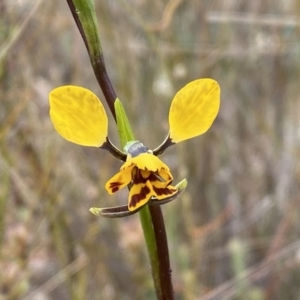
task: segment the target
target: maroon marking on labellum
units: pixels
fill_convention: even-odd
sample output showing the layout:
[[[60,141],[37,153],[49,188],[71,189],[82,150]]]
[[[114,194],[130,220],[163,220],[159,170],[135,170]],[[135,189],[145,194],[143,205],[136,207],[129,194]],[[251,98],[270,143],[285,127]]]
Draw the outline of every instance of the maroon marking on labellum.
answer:
[[[110,190],[111,188],[113,193],[117,192],[120,188],[120,186],[124,183],[120,182],[114,182],[110,183]]]
[[[119,186],[117,187],[112,188],[112,193],[114,193],[118,191],[119,190]]]
[[[144,186],[143,188],[142,186],[140,193],[132,195],[129,205],[129,207],[135,207],[139,202],[147,197],[147,196],[151,191],[148,186]]]
[[[168,182],[167,186],[168,184],[169,186],[172,182],[172,177],[168,176],[168,180],[167,180],[162,177],[161,177],[159,173],[151,173],[149,177],[148,176],[148,180],[152,182],[153,183],[158,181],[161,182]]]
[[[155,191],[157,196],[166,195],[171,195],[176,192],[177,192],[177,189],[172,189],[167,187],[165,188],[158,188],[154,186],[153,187],[154,191]]]
[[[132,180],[134,184],[146,183],[148,179],[143,177],[141,173],[141,169],[140,171],[137,167],[132,174]],[[151,177],[151,174],[150,175]]]

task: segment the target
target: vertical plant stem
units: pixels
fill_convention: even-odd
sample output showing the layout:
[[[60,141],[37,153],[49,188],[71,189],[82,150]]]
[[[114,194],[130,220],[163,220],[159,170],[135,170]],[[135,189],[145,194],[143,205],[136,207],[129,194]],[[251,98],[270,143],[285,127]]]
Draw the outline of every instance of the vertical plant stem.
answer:
[[[157,205],[150,205],[149,207],[153,226],[154,230],[156,243],[157,247],[157,256],[158,256],[160,276],[162,299],[165,300],[174,300],[174,295],[172,281],[172,271],[170,265],[168,244],[167,240],[167,236],[165,228],[165,225],[162,213],[161,207]]]
[[[155,288],[157,299],[164,299],[163,297],[161,280],[160,271],[159,260],[157,250],[156,236],[154,231],[154,227],[152,224],[152,216],[149,209],[149,206],[146,206],[140,210],[139,214],[141,223],[143,230],[149,257],[151,266],[151,270]]]

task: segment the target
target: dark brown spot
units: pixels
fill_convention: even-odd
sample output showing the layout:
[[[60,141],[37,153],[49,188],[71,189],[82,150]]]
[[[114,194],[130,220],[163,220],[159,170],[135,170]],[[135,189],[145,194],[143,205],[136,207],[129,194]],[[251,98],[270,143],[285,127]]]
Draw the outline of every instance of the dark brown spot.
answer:
[[[167,195],[171,195],[177,191],[177,189],[167,187],[165,188],[158,188],[154,186],[153,187],[153,188],[157,196]]]
[[[141,201],[147,198],[147,196],[151,191],[148,186],[144,186],[143,188],[142,186],[140,193],[139,193],[132,195],[132,196],[129,203],[129,207],[136,207],[137,204]]]
[[[144,183],[144,184],[146,183],[148,179],[143,177],[141,173],[141,170],[136,167],[135,167],[132,172],[132,180],[133,184],[137,184]],[[151,177],[151,174],[150,175]]]
[[[122,182],[112,182],[111,181],[110,186],[112,189],[113,187],[122,185]]]
[[[110,183],[110,186],[109,186],[113,193],[117,192],[120,188],[120,186],[124,183],[120,182],[114,182]]]
[[[115,187],[112,188],[112,193],[114,193],[118,191],[119,190],[119,186]]]
[[[165,181],[161,176],[158,175],[160,174],[155,173],[151,173],[149,177],[148,178],[149,181],[152,182],[158,181],[162,182],[166,182]]]

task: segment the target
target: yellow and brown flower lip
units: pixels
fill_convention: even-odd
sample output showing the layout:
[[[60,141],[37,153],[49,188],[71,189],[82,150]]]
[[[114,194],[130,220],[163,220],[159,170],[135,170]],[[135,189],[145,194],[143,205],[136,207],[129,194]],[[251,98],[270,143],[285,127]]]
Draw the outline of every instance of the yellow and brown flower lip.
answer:
[[[119,173],[114,176],[106,183],[105,187],[109,194],[113,194],[122,188],[128,185],[131,185],[128,200],[128,210],[133,211],[146,204],[150,199],[154,198],[158,200],[162,200],[175,194],[179,191],[177,188],[170,185],[173,179],[173,178],[167,165],[163,163],[160,159],[152,154],[147,152],[134,157],[129,157],[127,161],[122,166]]]

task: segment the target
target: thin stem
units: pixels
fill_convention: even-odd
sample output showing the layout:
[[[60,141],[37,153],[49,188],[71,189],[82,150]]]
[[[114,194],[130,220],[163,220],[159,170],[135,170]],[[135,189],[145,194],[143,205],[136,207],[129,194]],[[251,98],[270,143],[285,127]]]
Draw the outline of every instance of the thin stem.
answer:
[[[121,152],[117,147],[113,145],[111,141],[110,141],[108,137],[107,138],[105,143],[99,148],[109,151],[113,156],[122,161],[126,161],[127,156],[126,153]]]
[[[152,216],[149,209],[149,206],[146,205],[140,210],[139,214],[142,227],[150,260],[152,276],[154,282],[157,299],[161,300],[165,298],[163,298],[163,281],[161,281],[160,271],[160,267],[157,248],[159,247],[157,243],[156,236],[154,229]]]
[[[116,121],[116,116],[114,108],[114,103],[117,97],[110,80],[105,67],[104,62],[102,54],[95,62],[91,60],[95,75],[103,93],[107,103],[114,118]]]
[[[174,295],[171,274],[172,276],[172,271],[170,265],[168,245],[167,241],[167,237],[162,211],[160,206],[152,205],[148,205],[149,208],[155,235],[155,237],[157,248],[157,254],[159,262],[160,278],[160,282],[164,284],[161,285],[162,300],[174,300]]]
[[[153,154],[157,156],[162,154],[167,148],[175,144],[175,143],[171,142],[173,141],[171,140],[169,134],[166,139],[163,142],[163,143],[153,150]]]

